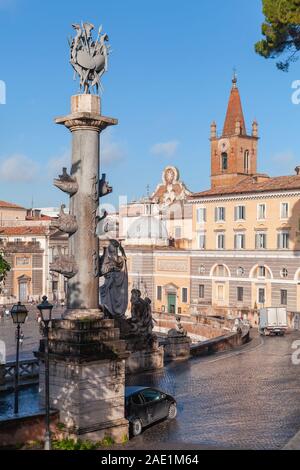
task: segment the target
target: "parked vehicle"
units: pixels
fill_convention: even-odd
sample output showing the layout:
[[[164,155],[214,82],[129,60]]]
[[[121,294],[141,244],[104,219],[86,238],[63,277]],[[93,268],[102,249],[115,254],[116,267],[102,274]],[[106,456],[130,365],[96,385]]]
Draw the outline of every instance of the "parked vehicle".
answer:
[[[260,309],[259,314],[259,333],[266,336],[269,335],[284,335],[288,327],[287,316],[287,312],[286,308],[266,308]]]
[[[130,424],[131,435],[136,436],[142,433],[143,428],[159,420],[167,418],[174,419],[177,415],[177,406],[176,401],[172,396],[165,393],[154,388],[148,387],[134,386],[136,387],[126,387],[125,392],[125,415]]]

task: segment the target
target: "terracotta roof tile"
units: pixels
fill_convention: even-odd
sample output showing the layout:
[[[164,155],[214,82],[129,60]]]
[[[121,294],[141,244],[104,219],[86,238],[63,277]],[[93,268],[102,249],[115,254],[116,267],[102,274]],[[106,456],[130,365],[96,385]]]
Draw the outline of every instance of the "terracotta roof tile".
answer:
[[[6,208],[10,209],[8,208],[15,209],[21,209],[26,210],[25,208],[19,205],[12,203],[4,201],[2,201],[0,199],[0,208]]]
[[[239,91],[235,84],[233,85],[230,96],[226,116],[223,131],[223,136],[230,136],[235,135],[236,121],[239,121],[241,125],[241,134],[246,136],[246,129],[242,106]]]
[[[47,227],[43,226],[35,226],[37,227],[31,226],[20,226],[16,227],[0,227],[0,236],[16,236],[37,235],[45,235],[47,231]]]
[[[247,177],[240,182],[228,187],[224,186],[193,194],[189,199],[191,200],[197,198],[219,196],[226,195],[247,193],[266,192],[276,191],[291,190],[300,190],[300,175],[294,175],[290,176],[283,176],[270,178],[263,181],[258,182],[252,177]]]

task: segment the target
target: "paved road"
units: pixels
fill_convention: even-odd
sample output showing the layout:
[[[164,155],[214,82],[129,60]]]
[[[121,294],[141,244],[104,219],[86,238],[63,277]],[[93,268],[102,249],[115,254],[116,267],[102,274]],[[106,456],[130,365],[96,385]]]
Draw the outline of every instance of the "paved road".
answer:
[[[27,306],[29,313],[26,322],[21,329],[24,335],[24,340],[20,349],[20,355],[21,359],[34,358],[32,351],[37,350],[41,336],[36,318],[37,318],[37,310],[36,306]],[[10,316],[0,319],[0,340],[4,341],[6,345],[6,361],[15,361],[16,348],[15,333],[16,329]],[[62,310],[53,308],[53,317],[60,317]]]
[[[155,443],[161,445],[165,442],[198,444],[220,448],[278,449],[283,447],[287,442],[300,428],[300,366],[293,365],[291,359],[292,350],[291,346],[294,340],[300,339],[300,332],[294,332],[284,338],[280,337],[254,338],[250,344],[233,353],[211,356],[207,358],[192,360],[178,364],[172,363],[163,372],[149,373],[129,378],[128,384],[156,386],[174,395],[178,401],[179,413],[176,421],[165,421],[149,428],[140,436],[132,440],[129,446],[136,449],[155,448]]]

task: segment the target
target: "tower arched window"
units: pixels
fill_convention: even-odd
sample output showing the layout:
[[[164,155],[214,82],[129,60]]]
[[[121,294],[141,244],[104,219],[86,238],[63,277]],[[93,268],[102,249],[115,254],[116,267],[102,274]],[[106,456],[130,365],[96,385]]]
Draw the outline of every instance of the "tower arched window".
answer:
[[[221,165],[222,171],[224,171],[228,169],[228,154],[225,152],[224,151],[221,155]]]
[[[249,150],[245,150],[244,155],[244,170],[247,174],[249,172],[250,168],[250,163]]]

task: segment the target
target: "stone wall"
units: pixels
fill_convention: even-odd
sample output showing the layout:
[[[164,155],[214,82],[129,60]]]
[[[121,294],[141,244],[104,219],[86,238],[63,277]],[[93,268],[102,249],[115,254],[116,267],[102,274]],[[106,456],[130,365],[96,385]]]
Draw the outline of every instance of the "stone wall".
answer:
[[[8,419],[4,421],[0,421],[0,448],[11,447],[16,448],[17,446],[27,444],[34,441],[43,441],[45,433],[45,414],[34,414],[36,415]],[[59,422],[59,411],[51,412],[51,429],[54,434],[56,431],[56,426]]]

